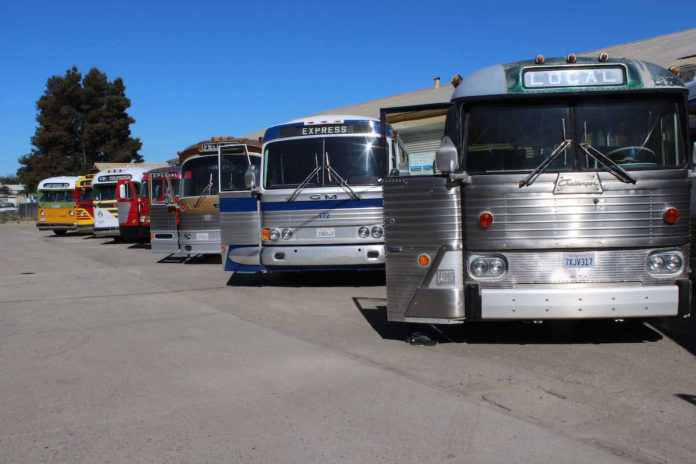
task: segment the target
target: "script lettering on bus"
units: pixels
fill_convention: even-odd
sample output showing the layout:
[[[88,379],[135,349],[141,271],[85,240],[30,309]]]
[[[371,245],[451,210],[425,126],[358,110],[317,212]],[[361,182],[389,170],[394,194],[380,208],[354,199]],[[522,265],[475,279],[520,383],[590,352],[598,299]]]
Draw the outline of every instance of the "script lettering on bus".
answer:
[[[619,67],[608,67],[604,68],[576,68],[545,70],[525,70],[523,76],[523,83],[525,88],[546,88],[563,87],[616,86],[625,85],[626,79],[623,68]]]
[[[129,174],[122,174],[120,175],[116,175],[100,176],[98,179],[99,182],[115,182],[119,180],[125,180],[130,179],[133,177]]]

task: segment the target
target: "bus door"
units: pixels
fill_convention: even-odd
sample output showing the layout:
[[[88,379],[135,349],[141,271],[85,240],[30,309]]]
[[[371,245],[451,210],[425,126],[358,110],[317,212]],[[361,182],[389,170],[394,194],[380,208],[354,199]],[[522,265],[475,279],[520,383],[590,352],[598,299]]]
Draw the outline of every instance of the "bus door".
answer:
[[[157,253],[179,253],[178,211],[176,209],[179,187],[178,174],[170,172],[151,173],[150,186],[150,223],[151,251]]]
[[[435,159],[440,157],[440,145],[456,145],[445,138],[448,111],[454,111],[454,107],[447,103],[414,107],[381,109],[381,122],[386,159],[383,163],[385,171],[383,186],[385,235],[385,251],[388,310],[388,320],[416,322],[438,318],[455,320],[464,317],[461,192],[460,187],[442,171],[453,171],[457,166],[439,166]],[[386,140],[386,128],[391,126],[393,141],[390,147]],[[402,285],[411,281],[414,285]]]
[[[259,185],[261,166],[261,154],[250,153],[246,144],[231,144],[218,147],[219,166],[221,243],[224,267],[225,271],[242,272],[256,272],[263,269],[260,259],[261,244],[260,229],[261,223],[259,193]]]
[[[121,179],[117,181],[116,191],[116,195],[118,215],[120,225],[133,226],[138,226],[139,211],[138,192],[135,185],[131,179]]]

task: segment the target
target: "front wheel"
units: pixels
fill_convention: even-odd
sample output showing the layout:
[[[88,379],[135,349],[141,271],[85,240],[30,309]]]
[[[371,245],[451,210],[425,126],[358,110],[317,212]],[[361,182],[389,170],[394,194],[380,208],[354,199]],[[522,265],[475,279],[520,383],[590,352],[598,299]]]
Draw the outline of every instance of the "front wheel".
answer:
[[[57,236],[62,236],[66,234],[68,232],[65,230],[53,230],[54,234]]]

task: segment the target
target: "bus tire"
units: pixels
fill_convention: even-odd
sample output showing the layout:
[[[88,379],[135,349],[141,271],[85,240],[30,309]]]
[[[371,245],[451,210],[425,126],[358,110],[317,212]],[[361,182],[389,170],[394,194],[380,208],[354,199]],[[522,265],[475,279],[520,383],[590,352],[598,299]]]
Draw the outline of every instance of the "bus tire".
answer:
[[[68,232],[65,230],[53,230],[54,234],[57,236],[62,236],[66,234]]]

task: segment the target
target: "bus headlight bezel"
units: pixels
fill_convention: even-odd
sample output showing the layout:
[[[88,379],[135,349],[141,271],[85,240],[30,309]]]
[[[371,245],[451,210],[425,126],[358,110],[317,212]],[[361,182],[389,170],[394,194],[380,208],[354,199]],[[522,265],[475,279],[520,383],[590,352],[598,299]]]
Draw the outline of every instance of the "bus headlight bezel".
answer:
[[[284,240],[288,240],[292,239],[294,234],[292,229],[286,228],[282,230],[281,235],[282,239]]]
[[[46,213],[43,209],[40,214],[43,218],[44,217]]]
[[[469,257],[468,264],[468,272],[471,277],[477,280],[497,280],[503,278],[508,271],[509,266],[507,261],[503,255],[499,255],[473,255]]]
[[[661,251],[651,253],[646,260],[646,266],[648,273],[654,276],[671,276],[676,275],[682,272],[684,268],[684,259],[682,253],[678,251]]]
[[[379,239],[383,237],[384,233],[382,226],[376,225],[371,228],[370,235],[371,233],[372,238]]]
[[[281,234],[279,230],[274,228],[271,228],[269,232],[269,239],[272,241],[276,241],[280,238]]]
[[[362,238],[369,238],[370,234],[370,230],[369,228],[365,226],[360,226],[357,232],[359,237]]]

